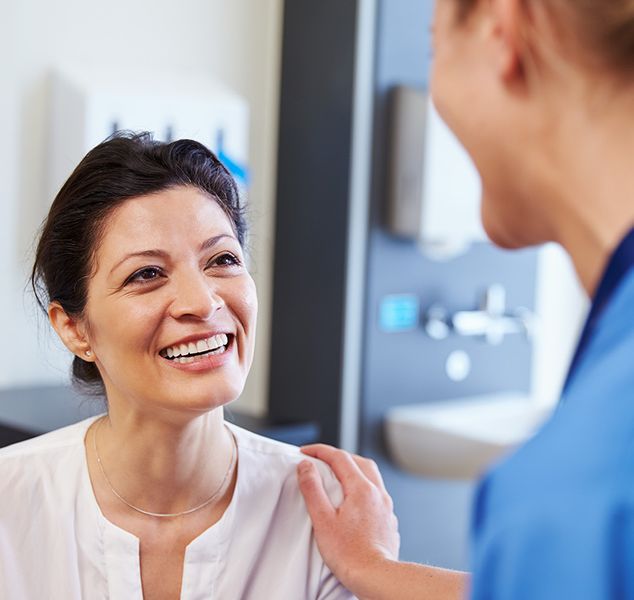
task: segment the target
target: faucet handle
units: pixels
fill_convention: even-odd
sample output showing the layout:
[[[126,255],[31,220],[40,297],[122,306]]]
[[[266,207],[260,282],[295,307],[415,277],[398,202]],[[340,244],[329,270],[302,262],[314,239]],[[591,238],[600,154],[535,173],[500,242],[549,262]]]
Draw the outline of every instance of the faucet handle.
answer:
[[[537,333],[540,322],[539,321],[539,317],[532,311],[525,307],[518,307],[513,311],[513,315],[521,325],[523,329],[523,333],[528,340],[533,339]]]
[[[434,304],[428,308],[423,317],[423,327],[428,336],[435,340],[444,340],[451,334],[451,320],[448,311],[442,306],[438,304]]]
[[[486,288],[483,298],[481,309],[492,317],[505,315],[506,310],[506,290],[504,286],[500,284],[491,284]]]
[[[477,310],[458,311],[451,315],[444,307],[437,304],[431,306],[424,315],[423,324],[424,329],[431,338],[438,340],[446,339],[452,331],[461,337],[482,337],[491,345],[499,345],[507,335],[520,333],[525,335],[528,340],[533,336],[536,318],[530,310],[520,307],[509,313],[506,306],[506,289],[500,284],[489,285],[482,299],[481,308]]]

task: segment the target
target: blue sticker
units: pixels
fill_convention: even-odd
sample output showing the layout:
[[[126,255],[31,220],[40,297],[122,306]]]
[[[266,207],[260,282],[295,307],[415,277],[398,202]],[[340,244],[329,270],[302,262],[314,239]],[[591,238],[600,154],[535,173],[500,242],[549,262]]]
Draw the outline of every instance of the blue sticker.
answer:
[[[240,164],[224,151],[224,131],[218,130],[216,138],[216,151],[217,157],[235,179],[244,186],[248,186],[250,177],[246,165]]]
[[[249,174],[247,169],[244,165],[240,165],[222,150],[218,151],[218,158],[224,165],[234,178],[238,180],[245,186],[249,184]]]
[[[379,316],[379,326],[381,330],[391,333],[397,332],[410,331],[415,329],[419,326],[420,310],[420,302],[417,296],[410,294],[404,294],[400,295],[390,295],[383,298],[380,305]]]

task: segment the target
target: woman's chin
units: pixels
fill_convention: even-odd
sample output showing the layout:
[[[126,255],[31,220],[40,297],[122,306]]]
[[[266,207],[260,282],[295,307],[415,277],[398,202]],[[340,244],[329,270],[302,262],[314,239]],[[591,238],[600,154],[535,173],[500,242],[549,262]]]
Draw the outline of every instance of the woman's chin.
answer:
[[[188,397],[183,399],[182,403],[189,409],[201,412],[207,412],[230,405],[239,397],[242,390],[230,389],[232,390],[215,390],[211,395],[207,389],[205,393],[197,394],[193,394]]]
[[[491,227],[485,224],[484,229],[487,236],[494,245],[505,250],[518,250],[533,247],[548,241],[547,239],[537,238],[533,238],[527,234],[527,229],[522,227],[520,231],[516,231],[511,227],[506,227],[502,225]]]
[[[207,413],[228,405],[235,401],[241,393],[244,386],[228,384],[227,385],[203,386],[180,386],[176,389],[163,389],[160,399],[156,398],[155,402],[164,409],[187,413]]]
[[[489,228],[485,226],[484,228],[488,238],[497,247],[508,250],[518,249],[523,247],[523,245],[519,243],[514,239],[508,235],[508,232],[495,228]]]
[[[227,360],[222,366],[194,371],[179,369],[170,369],[166,372],[160,372],[162,384],[160,388],[161,404],[192,411],[205,412],[230,404],[241,395],[245,385],[246,379],[245,369],[236,360]],[[184,365],[188,368],[192,365]]]
[[[499,248],[511,250],[523,248],[532,245],[524,239],[526,230],[517,223],[508,223],[501,219],[499,211],[494,211],[486,208],[485,200],[483,200],[483,206],[481,215],[483,228],[490,241]]]

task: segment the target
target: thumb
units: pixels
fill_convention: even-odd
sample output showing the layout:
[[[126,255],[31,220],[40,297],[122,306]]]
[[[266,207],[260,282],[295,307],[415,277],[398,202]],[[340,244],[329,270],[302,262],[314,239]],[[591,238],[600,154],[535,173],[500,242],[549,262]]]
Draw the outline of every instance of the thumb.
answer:
[[[315,465],[309,461],[305,460],[298,464],[297,470],[298,480],[300,490],[304,498],[309,515],[315,529],[319,529],[326,525],[335,512],[334,508],[324,489],[321,477]]]

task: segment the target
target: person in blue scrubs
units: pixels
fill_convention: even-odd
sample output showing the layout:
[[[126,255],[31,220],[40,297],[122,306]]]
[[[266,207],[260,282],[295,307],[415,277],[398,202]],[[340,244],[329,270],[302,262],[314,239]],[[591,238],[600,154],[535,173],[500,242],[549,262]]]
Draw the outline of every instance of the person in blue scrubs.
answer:
[[[354,593],[362,599],[454,598],[536,600],[634,598],[634,0],[436,0],[432,92],[438,110],[472,156],[483,182],[482,218],[490,239],[503,248],[520,248],[552,241],[561,244],[570,255],[582,286],[594,301],[554,416],[532,440],[489,472],[479,486],[472,516],[472,575],[398,561],[399,537],[391,502],[374,462],[323,445],[303,449],[329,463],[344,486],[344,501],[336,508],[328,501],[313,465],[302,463],[297,472],[322,554],[334,573]]]

